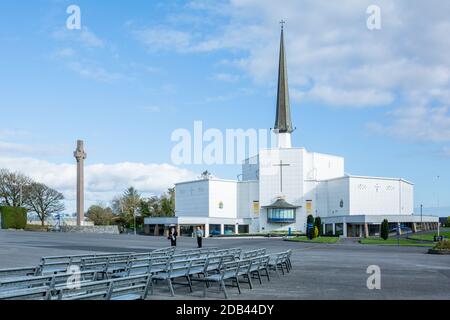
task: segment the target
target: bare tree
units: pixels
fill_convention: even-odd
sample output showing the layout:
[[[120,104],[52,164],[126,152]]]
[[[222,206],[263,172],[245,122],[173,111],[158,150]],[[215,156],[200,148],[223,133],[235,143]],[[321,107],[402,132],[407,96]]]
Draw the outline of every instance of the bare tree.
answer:
[[[30,178],[18,172],[11,172],[5,169],[0,169],[0,203],[6,206],[10,206],[17,207],[21,206],[25,201],[27,197],[27,187],[33,182]]]
[[[28,210],[32,212],[36,213],[41,221],[42,226],[44,226],[47,217],[53,214],[62,212],[65,208],[64,203],[61,201],[65,199],[64,198],[63,194],[43,184],[39,183],[33,183],[27,187],[27,196],[24,203]]]

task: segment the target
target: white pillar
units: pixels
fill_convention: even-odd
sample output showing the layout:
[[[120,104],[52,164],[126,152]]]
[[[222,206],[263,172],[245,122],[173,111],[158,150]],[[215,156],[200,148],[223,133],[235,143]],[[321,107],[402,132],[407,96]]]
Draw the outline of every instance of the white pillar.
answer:
[[[84,142],[81,140],[77,140],[77,148],[74,152],[74,156],[77,162],[77,226],[82,226],[84,221],[84,160],[88,157],[84,149]]]
[[[220,231],[221,235],[224,235],[225,233],[225,228],[224,224],[221,224],[220,227]]]
[[[205,225],[204,233],[205,237],[209,237],[210,233],[210,227],[208,223],[206,224]]]
[[[278,148],[292,148],[291,135],[290,133],[276,133],[275,136],[275,147]]]
[[[239,234],[239,224],[235,224],[235,234]]]
[[[332,225],[332,233],[334,237],[336,234],[336,225],[334,222]]]

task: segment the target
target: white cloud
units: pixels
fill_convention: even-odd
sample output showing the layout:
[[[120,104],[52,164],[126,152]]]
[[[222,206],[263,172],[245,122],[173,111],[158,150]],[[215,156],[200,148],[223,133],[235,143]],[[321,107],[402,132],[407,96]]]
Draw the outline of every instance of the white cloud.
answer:
[[[371,130],[379,134],[397,137],[409,141],[425,142],[444,143],[450,142],[450,107],[434,107],[416,106],[418,107],[401,108],[387,114],[393,120],[388,124],[372,123],[368,125]]]
[[[450,158],[450,147],[446,147],[442,148],[441,154],[442,156]]]
[[[179,168],[168,164],[149,164],[124,162],[113,164],[99,164],[87,165],[85,168],[85,183],[86,199],[89,204],[111,201],[114,196],[122,193],[127,187],[132,186],[138,189],[141,193],[150,194],[159,194],[164,192],[178,182],[196,179],[197,175],[188,170]],[[58,190],[64,194],[69,203],[68,212],[74,208],[73,203],[76,198],[76,164],[58,164],[33,158],[4,157],[0,157],[0,168],[6,168],[12,171],[20,171],[37,181],[44,183]]]
[[[213,76],[213,79],[220,81],[225,82],[233,83],[239,81],[240,77],[241,76],[233,74],[225,73],[218,73]]]
[[[153,28],[149,28],[140,30],[136,30],[133,32],[135,36],[138,40],[144,44],[149,51],[158,51],[168,49],[172,49],[176,50],[180,52],[184,52],[189,51],[192,41],[191,35],[189,33],[181,31],[162,28],[163,27],[157,27]]]
[[[66,58],[73,57],[76,55],[76,51],[74,49],[70,48],[63,48],[55,51],[52,55],[53,58]]]
[[[387,91],[378,91],[373,89],[347,90],[336,88],[329,86],[315,86],[312,90],[306,93],[292,91],[291,94],[295,100],[302,100],[302,98],[320,101],[329,105],[358,108],[362,107],[390,105],[394,99],[393,95]]]
[[[288,23],[286,27],[286,41],[290,79],[293,86],[305,83],[305,79],[312,79],[316,92],[326,90],[355,97],[325,101],[331,105],[342,105],[346,101],[361,101],[360,106],[372,106],[374,96],[382,103],[389,104],[394,93],[385,91],[399,91],[408,96],[408,90],[421,90],[424,95],[430,89],[447,88],[450,80],[449,56],[441,53],[450,51],[450,46],[446,40],[450,27],[442,7],[410,6],[408,1],[381,1],[383,30],[371,33],[366,27],[366,9],[372,2],[351,0],[334,3],[327,1],[285,1],[282,5],[272,1],[232,0],[226,8],[221,4],[222,14],[227,17],[229,22],[208,32],[180,28],[176,24],[146,28],[136,31],[139,40],[151,50],[173,50],[184,53],[191,52],[205,52],[223,49],[239,50],[247,53],[235,59],[235,64],[248,73],[259,83],[274,79],[279,35],[276,26],[279,19],[284,18]],[[188,6],[193,9],[205,11],[212,15],[218,14],[217,6],[211,6],[202,1],[192,1]],[[368,93],[369,97],[365,99],[360,98],[362,93]]]
[[[141,111],[153,113],[159,113],[161,111],[161,107],[157,106],[144,106],[139,108]]]
[[[1,141],[0,142],[0,153],[4,153],[2,154],[9,153],[31,153],[36,150],[34,148],[29,146],[16,143]]]
[[[0,130],[0,138],[4,138],[9,137],[7,138],[13,137],[17,137],[28,136],[29,134],[29,132],[21,130],[20,130],[1,129]]]
[[[57,154],[64,148],[63,146],[51,145],[42,145],[34,144],[32,145],[15,142],[0,140],[0,153],[4,156],[8,155],[11,156],[47,156]],[[1,132],[0,135],[1,138]]]
[[[104,48],[106,44],[104,40],[97,36],[94,32],[90,31],[88,27],[84,27],[80,30],[70,30],[63,28],[53,32],[52,35],[55,39],[65,41],[72,43],[76,42],[87,48]]]
[[[82,77],[85,78],[91,79],[102,82],[111,82],[125,78],[122,74],[115,72],[111,72],[101,67],[91,65],[77,61],[67,63],[68,68]]]
[[[406,137],[410,134],[419,141],[447,141],[447,116],[438,112],[450,106],[450,42],[446,41],[450,31],[448,16],[450,2],[441,2],[434,7],[425,2],[412,4],[406,0],[381,0],[377,2],[382,14],[382,29],[378,31],[369,31],[366,26],[367,14],[365,9],[374,2],[369,0],[320,1],[314,0],[285,0],[282,5],[278,2],[269,0],[232,0],[214,5],[207,1],[194,0],[187,5],[195,22],[190,25],[186,16],[182,23],[169,17],[165,26],[141,28],[138,39],[149,49],[176,51],[182,54],[226,50],[232,53],[231,57],[221,61],[222,66],[236,69],[247,74],[258,84],[270,86],[276,81],[279,38],[278,20],[287,20],[285,36],[292,102],[305,104],[314,100],[329,106],[360,108],[378,106],[391,108],[396,101],[402,105],[391,117],[392,123],[372,123],[371,127],[378,127],[396,137]],[[196,18],[199,14],[206,16],[204,25]],[[416,117],[417,108],[421,109],[426,116]],[[222,22],[215,25],[210,25],[210,17]]]

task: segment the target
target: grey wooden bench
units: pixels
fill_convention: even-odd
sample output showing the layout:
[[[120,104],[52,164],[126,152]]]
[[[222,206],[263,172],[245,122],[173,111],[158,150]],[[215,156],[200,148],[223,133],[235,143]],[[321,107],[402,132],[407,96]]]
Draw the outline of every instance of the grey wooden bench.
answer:
[[[140,275],[122,278],[111,281],[111,285],[110,292],[106,300],[144,300],[147,298],[150,288],[152,288],[152,277],[149,273],[144,275]]]
[[[39,268],[37,267],[25,267],[21,268],[14,268],[0,269],[0,279],[11,278],[21,278],[25,277],[34,276],[38,274],[39,272]]]
[[[48,300],[50,297],[50,287],[43,286],[45,287],[30,288],[26,289],[9,290],[4,292],[0,292],[0,300]]]
[[[217,282],[219,285],[219,291],[223,291],[226,300],[229,298],[227,290],[225,281],[235,279],[239,276],[237,274],[239,270],[239,262],[229,262],[222,265],[218,273],[209,275],[209,274],[203,279],[204,283],[204,289],[203,296],[206,297],[207,293],[207,288],[209,288],[209,282]]]
[[[158,280],[166,281],[167,283],[172,297],[175,296],[173,285],[175,279],[181,278],[185,278],[188,282],[185,284],[189,286],[191,292],[193,291],[192,287],[192,283],[189,275],[189,271],[192,261],[193,260],[185,260],[179,261],[169,262],[164,270],[153,275],[153,279],[157,281]],[[152,288],[152,295],[153,293],[153,286]]]

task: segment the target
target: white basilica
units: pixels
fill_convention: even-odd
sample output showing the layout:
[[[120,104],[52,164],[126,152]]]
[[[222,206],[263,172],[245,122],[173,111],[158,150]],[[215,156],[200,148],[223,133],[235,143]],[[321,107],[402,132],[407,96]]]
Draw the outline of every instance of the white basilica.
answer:
[[[284,32],[282,28],[281,36],[278,89],[275,129],[276,142],[273,148],[260,150],[259,154],[243,163],[241,181],[233,180],[209,179],[176,183],[176,218],[145,218],[146,232],[150,234],[163,235],[170,225],[176,225],[181,235],[191,235],[195,226],[204,228],[206,235],[266,232],[278,230],[288,230],[305,232],[307,215],[321,216],[325,234],[358,237],[378,235],[382,220],[387,219],[393,225],[401,224],[415,231],[419,228],[431,228],[437,225],[438,218],[429,216],[413,216],[413,205],[414,187],[412,183],[400,178],[387,178],[346,175],[343,157],[312,152],[300,147],[293,147],[291,143],[291,135],[294,130],[291,117],[284,38]]]

